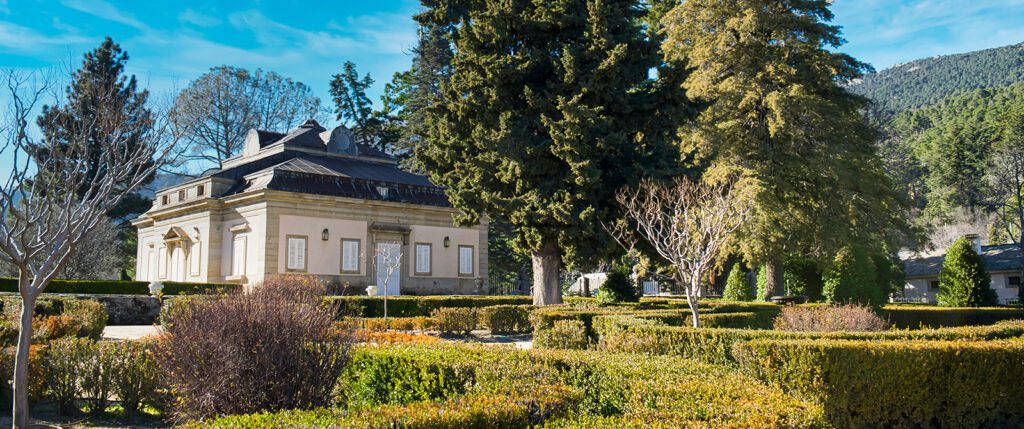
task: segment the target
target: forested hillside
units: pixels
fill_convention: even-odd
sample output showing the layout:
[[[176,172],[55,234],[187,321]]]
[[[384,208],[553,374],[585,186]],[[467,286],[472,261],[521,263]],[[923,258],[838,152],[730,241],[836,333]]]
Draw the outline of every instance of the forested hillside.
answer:
[[[920,59],[869,75],[850,86],[851,90],[875,101],[880,109],[894,114],[931,105],[953,95],[978,89],[1005,86],[1024,80],[1024,43],[1008,46],[960,54]]]

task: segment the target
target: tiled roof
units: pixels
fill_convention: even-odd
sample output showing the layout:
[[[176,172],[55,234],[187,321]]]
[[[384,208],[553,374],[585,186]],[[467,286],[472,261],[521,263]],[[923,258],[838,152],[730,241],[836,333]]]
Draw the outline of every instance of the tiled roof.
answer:
[[[1021,267],[1018,246],[1012,244],[1008,245],[982,246],[982,258],[988,272],[1020,271]],[[945,255],[938,255],[925,258],[911,258],[904,260],[906,274],[907,278],[937,277],[942,267]]]

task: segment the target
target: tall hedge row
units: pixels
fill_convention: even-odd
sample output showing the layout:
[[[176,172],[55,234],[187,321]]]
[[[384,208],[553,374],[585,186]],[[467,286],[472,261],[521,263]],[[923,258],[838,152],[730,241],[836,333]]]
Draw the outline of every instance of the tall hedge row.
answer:
[[[1019,427],[1024,420],[1024,368],[1021,359],[1024,354],[1024,341],[1016,340],[977,342],[951,341],[855,341],[833,340],[762,340],[737,343],[733,352],[740,366],[753,375],[803,399],[812,400],[824,406],[827,418],[835,427],[847,428],[874,427],[921,427],[1000,428]]]

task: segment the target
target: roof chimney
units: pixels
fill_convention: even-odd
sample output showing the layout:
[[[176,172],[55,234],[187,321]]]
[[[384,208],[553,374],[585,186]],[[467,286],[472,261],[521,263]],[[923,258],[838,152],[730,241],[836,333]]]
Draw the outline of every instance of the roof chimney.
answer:
[[[966,234],[963,238],[970,241],[974,250],[977,254],[981,255],[982,251],[982,240],[979,234]]]

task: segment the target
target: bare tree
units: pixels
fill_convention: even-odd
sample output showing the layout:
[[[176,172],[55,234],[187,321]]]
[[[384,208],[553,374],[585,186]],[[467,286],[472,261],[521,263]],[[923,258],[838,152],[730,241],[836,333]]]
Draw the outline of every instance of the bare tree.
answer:
[[[326,115],[319,100],[308,86],[277,74],[258,69],[254,72],[229,66],[214,67],[194,81],[177,96],[172,116],[184,130],[184,135],[191,140],[191,153],[181,159],[185,162],[194,161],[205,161],[221,166],[224,160],[238,154],[241,150],[248,130],[253,129],[281,132],[287,131],[307,119],[322,119]]]
[[[387,307],[389,291],[388,285],[396,272],[400,269],[403,255],[401,245],[395,246],[382,246],[378,244],[375,248],[374,266],[377,274],[376,278],[379,288],[382,288],[384,300],[384,322],[387,323]]]
[[[118,279],[124,260],[121,240],[119,236],[121,230],[114,222],[107,220],[98,224],[95,230],[90,233],[77,247],[77,251],[69,257],[56,278],[68,279],[114,280]],[[6,254],[0,252],[0,276],[16,277],[18,273],[17,267],[10,263]]]
[[[627,247],[633,248],[640,240],[644,240],[656,254],[675,267],[677,279],[682,287],[692,312],[693,327],[700,327],[698,301],[701,296],[701,282],[712,268],[731,236],[742,224],[751,207],[734,189],[734,183],[730,181],[721,181],[713,183],[695,182],[681,177],[670,183],[661,183],[645,179],[636,188],[620,190],[616,197],[628,221],[617,224],[611,231],[621,243],[628,243]]]
[[[27,429],[29,420],[28,397],[28,355],[35,304],[39,296],[79,250],[81,245],[107,218],[107,213],[144,182],[165,159],[176,139],[167,134],[170,128],[166,116],[155,112],[153,122],[141,123],[130,121],[118,114],[119,109],[109,108],[109,114],[96,115],[90,120],[67,121],[65,138],[59,139],[35,139],[28,127],[30,115],[52,87],[50,79],[45,76],[4,71],[0,75],[0,81],[8,93],[9,103],[0,127],[0,156],[9,156],[13,161],[12,168],[0,184],[0,250],[17,269],[19,291],[22,303],[14,372],[13,427]],[[117,97],[112,90],[110,94],[97,93],[96,107],[102,110]],[[98,143],[89,141],[90,131],[97,128],[112,131]],[[39,158],[29,155],[40,148],[46,149],[47,157]]]

